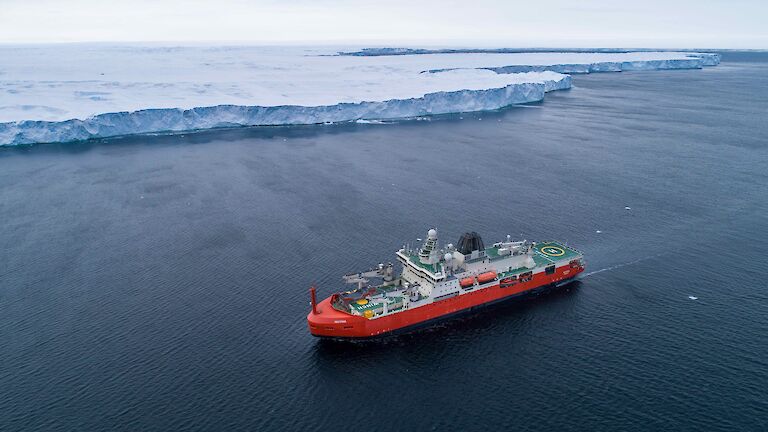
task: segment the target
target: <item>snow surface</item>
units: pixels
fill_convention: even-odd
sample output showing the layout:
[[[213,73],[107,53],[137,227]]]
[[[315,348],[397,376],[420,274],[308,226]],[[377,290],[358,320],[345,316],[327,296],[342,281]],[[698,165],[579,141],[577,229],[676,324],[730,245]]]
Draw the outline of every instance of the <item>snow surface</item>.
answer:
[[[543,100],[545,92],[571,87],[571,77],[562,73],[656,69],[698,68],[719,62],[717,55],[676,52],[565,53],[547,52],[523,53],[439,53],[424,55],[372,56],[342,56],[330,48],[210,46],[49,45],[45,46],[0,46],[0,145],[63,142],[122,135],[193,130],[234,126],[300,124],[403,118],[449,113],[498,109],[509,105]]]

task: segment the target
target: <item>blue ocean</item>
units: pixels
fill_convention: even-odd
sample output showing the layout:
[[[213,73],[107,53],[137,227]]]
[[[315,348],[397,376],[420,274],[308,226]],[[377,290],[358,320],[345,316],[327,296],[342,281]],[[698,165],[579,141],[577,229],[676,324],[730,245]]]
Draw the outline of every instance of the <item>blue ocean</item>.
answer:
[[[384,123],[237,129],[0,149],[0,431],[226,431],[311,430],[422,431],[546,430],[639,431],[768,431],[768,53],[724,52],[722,65],[705,69],[575,75],[572,90],[549,93],[543,102],[491,112],[452,115]],[[506,237],[563,241],[585,253],[588,268],[581,280],[550,294],[515,302],[405,335],[364,343],[343,343],[314,339],[307,330],[308,288],[315,283],[321,298],[343,288],[340,275],[394,259],[394,252],[435,226],[443,243],[455,243],[464,231],[478,231],[488,244]]]

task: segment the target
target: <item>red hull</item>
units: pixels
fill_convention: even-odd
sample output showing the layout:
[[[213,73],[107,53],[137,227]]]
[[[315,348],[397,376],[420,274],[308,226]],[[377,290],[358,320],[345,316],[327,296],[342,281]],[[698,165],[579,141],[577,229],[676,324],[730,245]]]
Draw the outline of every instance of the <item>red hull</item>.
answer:
[[[567,265],[556,269],[554,273],[548,275],[543,272],[534,275],[532,280],[518,283],[512,286],[503,288],[497,284],[471,293],[457,296],[412,309],[374,319],[367,319],[361,316],[353,315],[334,309],[330,303],[330,297],[317,304],[317,313],[310,312],[307,318],[310,332],[315,336],[337,338],[368,338],[382,335],[416,325],[477,306],[521,294],[543,286],[563,281],[574,277],[583,271],[583,267],[572,268]]]

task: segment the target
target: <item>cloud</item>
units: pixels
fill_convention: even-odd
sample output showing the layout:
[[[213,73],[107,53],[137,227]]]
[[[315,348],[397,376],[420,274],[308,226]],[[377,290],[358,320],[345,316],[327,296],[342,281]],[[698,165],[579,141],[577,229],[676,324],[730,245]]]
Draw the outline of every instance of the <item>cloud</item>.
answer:
[[[750,1],[719,2],[712,0],[646,0],[640,3],[588,0],[575,3],[570,0],[514,1],[475,0],[471,2],[451,0],[392,1],[312,0],[276,1],[219,0],[215,1],[187,0],[112,2],[89,0],[0,0],[0,42],[159,41],[239,41],[265,43],[318,42],[380,43],[384,44],[415,43],[477,44],[515,46],[584,46],[729,47],[768,48],[768,33],[760,19],[768,15],[768,2]]]

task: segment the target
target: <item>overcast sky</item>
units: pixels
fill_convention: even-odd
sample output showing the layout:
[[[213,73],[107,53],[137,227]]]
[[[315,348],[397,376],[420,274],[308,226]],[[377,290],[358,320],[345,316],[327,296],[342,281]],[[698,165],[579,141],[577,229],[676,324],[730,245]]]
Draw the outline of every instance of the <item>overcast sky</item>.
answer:
[[[502,0],[391,0],[368,1],[364,0],[215,0],[155,0],[103,1],[89,0],[0,0],[0,43],[52,42],[137,41],[290,43],[340,43],[382,45],[480,45],[518,47],[657,47],[768,48],[768,0],[645,0],[641,1],[573,0],[506,1]]]

